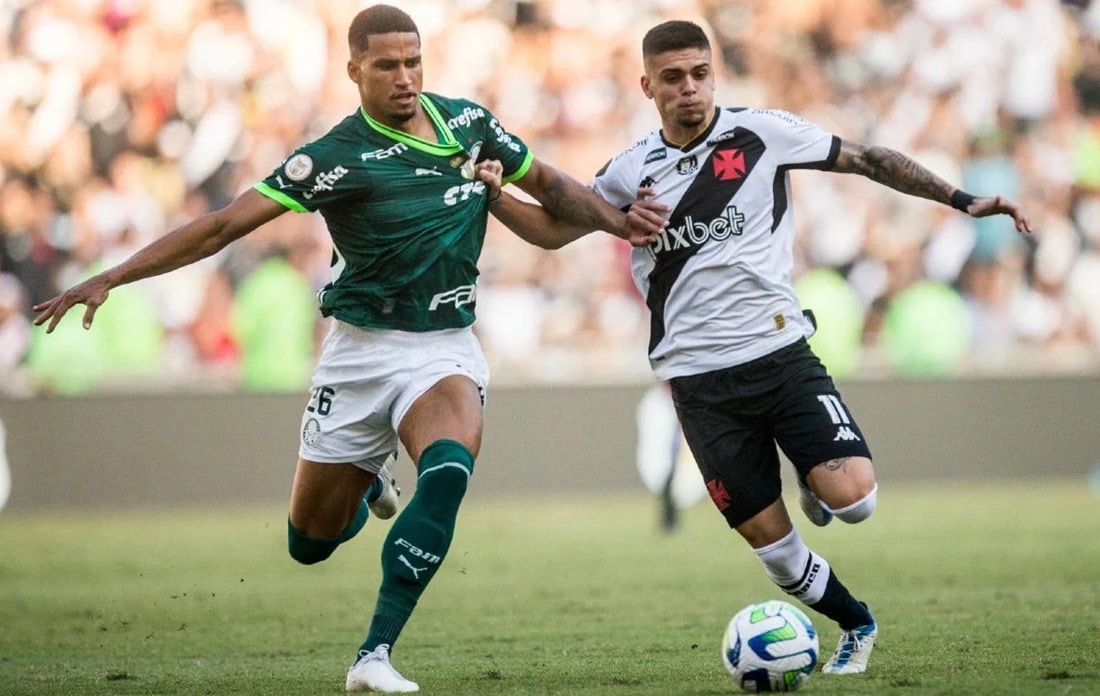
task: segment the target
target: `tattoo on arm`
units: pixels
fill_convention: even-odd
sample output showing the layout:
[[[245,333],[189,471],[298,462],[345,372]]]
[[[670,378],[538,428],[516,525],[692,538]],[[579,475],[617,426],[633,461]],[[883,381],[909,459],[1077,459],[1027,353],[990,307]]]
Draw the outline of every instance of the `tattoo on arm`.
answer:
[[[556,174],[547,177],[548,181],[541,191],[540,203],[556,217],[563,217],[563,213],[567,215],[568,207],[566,204],[566,186],[564,178]]]
[[[889,148],[843,140],[833,171],[845,173],[856,173],[901,192],[949,205],[955,187],[909,157]]]
[[[588,229],[605,229],[608,224],[605,207],[597,195],[585,186],[558,172],[553,172],[541,189],[539,201],[552,216],[569,224]]]

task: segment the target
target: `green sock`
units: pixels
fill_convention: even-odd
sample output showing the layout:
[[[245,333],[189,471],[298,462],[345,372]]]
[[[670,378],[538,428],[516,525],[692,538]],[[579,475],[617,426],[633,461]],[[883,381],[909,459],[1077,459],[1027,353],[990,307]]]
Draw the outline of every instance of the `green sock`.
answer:
[[[378,499],[384,490],[384,485],[381,476],[379,475],[367,490],[364,496],[364,500],[368,503],[371,503]]]
[[[369,510],[366,497],[360,503],[355,516],[349,524],[337,538],[338,543],[343,543],[351,539],[359,533],[366,523],[369,516]]]
[[[445,557],[452,539],[459,506],[465,493],[474,464],[473,456],[462,444],[451,440],[438,440],[424,450],[418,464],[419,475],[415,494],[395,521],[384,543],[381,554],[383,576],[370,629],[360,651],[371,651],[381,644],[393,646],[421,596]]]
[[[305,565],[315,564],[329,558],[339,545],[349,540],[359,533],[369,517],[369,509],[365,498],[361,501],[355,517],[337,538],[320,538],[310,537],[302,533],[293,526],[288,519],[288,550],[291,557]]]

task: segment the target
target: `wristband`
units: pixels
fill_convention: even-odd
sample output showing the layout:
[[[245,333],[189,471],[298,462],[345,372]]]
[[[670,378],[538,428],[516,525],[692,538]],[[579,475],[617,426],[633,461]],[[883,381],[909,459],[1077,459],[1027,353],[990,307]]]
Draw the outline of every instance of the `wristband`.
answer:
[[[977,197],[963,191],[960,189],[956,189],[952,194],[950,200],[950,206],[962,212],[967,212],[969,205],[975,201]]]
[[[502,196],[502,189],[498,187],[495,197],[488,198],[487,201],[489,205],[499,200]]]

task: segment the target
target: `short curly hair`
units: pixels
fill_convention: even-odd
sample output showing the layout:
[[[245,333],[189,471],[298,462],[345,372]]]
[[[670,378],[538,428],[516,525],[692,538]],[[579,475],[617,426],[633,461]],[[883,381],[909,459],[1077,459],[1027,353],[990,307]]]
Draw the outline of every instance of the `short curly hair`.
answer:
[[[359,12],[352,21],[348,31],[349,50],[353,56],[358,56],[367,51],[369,36],[378,34],[397,33],[415,33],[419,39],[419,33],[416,23],[406,12],[394,6],[379,4],[369,7]]]

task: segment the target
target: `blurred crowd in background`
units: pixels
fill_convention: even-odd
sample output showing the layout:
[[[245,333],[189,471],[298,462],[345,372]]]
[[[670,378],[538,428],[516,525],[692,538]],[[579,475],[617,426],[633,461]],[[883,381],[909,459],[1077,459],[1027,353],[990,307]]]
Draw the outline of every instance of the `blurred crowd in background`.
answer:
[[[1023,204],[1038,233],[1018,236],[1007,219],[972,220],[946,207],[898,194],[858,176],[794,172],[798,292],[822,325],[814,344],[837,377],[1096,370],[1100,346],[1100,3],[1010,0],[398,0],[422,30],[426,90],[480,101],[542,158],[586,182],[610,156],[659,124],[640,88],[642,33],[664,19],[691,19],[706,27],[716,51],[719,105],[787,108],[841,136],[900,149],[972,194],[1005,194]],[[321,216],[287,214],[197,265],[114,290],[91,331],[82,331],[78,307],[49,338],[31,324],[31,306],[128,255],[178,224],[224,204],[264,177],[296,146],[319,136],[358,106],[357,92],[346,75],[348,23],[366,3],[347,0],[3,0],[0,20],[0,393],[71,393],[116,388],[300,389],[306,385],[323,325],[313,295],[329,278],[330,246]],[[493,221],[482,260],[477,329],[498,381],[646,379],[647,311],[629,276],[626,244],[600,232],[554,253],[527,246]]]

